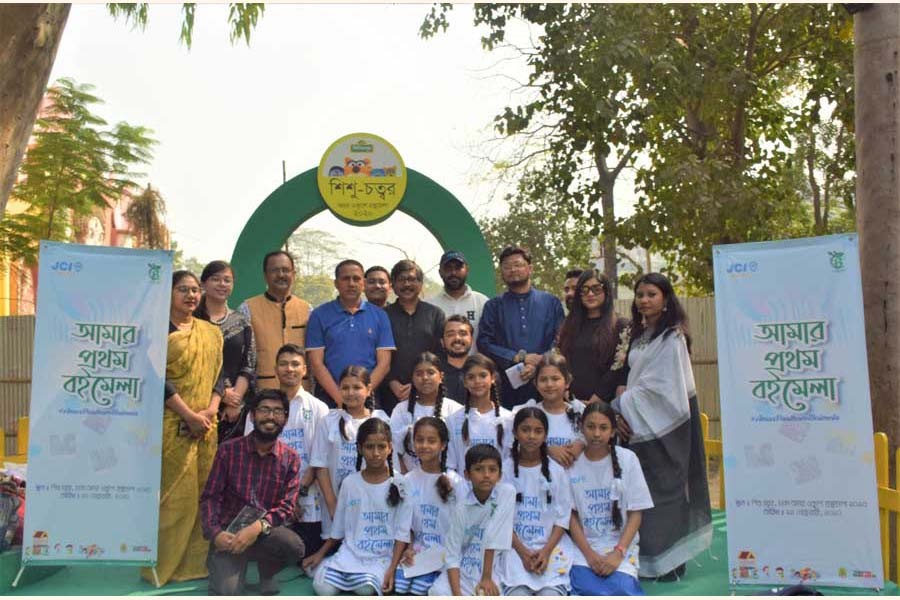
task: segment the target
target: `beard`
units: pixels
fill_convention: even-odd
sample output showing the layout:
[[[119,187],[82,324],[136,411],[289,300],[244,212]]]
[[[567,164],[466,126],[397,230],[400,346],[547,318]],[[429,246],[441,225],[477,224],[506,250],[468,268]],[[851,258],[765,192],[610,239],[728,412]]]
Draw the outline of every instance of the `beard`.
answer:
[[[444,285],[447,290],[452,291],[456,291],[461,289],[465,286],[466,282],[466,277],[452,277],[444,280]]]
[[[447,355],[452,358],[459,358],[467,356],[469,353],[470,348],[466,348],[461,351],[453,350],[455,349],[451,348],[446,350]]]
[[[284,424],[280,425],[276,424],[276,428],[271,432],[265,432],[254,426],[253,435],[259,441],[265,443],[269,443],[277,440],[284,428]]]

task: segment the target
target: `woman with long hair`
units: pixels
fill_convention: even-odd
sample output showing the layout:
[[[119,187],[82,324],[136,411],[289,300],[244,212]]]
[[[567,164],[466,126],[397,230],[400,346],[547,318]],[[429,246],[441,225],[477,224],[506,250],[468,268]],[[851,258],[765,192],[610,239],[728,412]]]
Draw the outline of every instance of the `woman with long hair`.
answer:
[[[246,416],[243,403],[254,394],[256,363],[256,351],[252,328],[246,316],[228,306],[228,300],[234,288],[234,273],[229,263],[216,259],[205,266],[200,277],[203,294],[193,316],[217,324],[223,335],[222,387],[224,391],[219,413],[218,438],[219,443],[243,435]]]
[[[621,435],[628,438],[628,447],[638,456],[655,506],[644,511],[640,529],[640,576],[674,580],[684,573],[686,561],[710,546],[712,537],[710,506],[699,410],[690,359],[690,340],[686,315],[668,279],[659,273],[648,273],[637,279],[632,310],[633,326],[627,361],[629,369],[626,389],[612,404],[621,417],[617,425]]]
[[[160,495],[158,561],[156,568],[160,585],[170,581],[182,581],[207,577],[206,562],[209,542],[203,538],[199,515],[199,498],[208,478],[217,447],[217,414],[222,392],[216,388],[222,364],[222,334],[216,326],[192,316],[200,300],[200,281],[189,271],[181,270],[173,273],[166,369],[165,398],[162,432],[162,471]],[[151,569],[142,569],[142,576],[149,581],[153,581]]]
[[[595,269],[588,269],[581,274],[577,280],[572,308],[560,329],[559,348],[568,363],[573,377],[569,392],[576,398],[586,403],[602,400],[608,402],[614,400],[616,388],[625,383],[627,373],[623,366],[624,353],[627,347],[629,320],[615,314],[609,281],[605,274]]]

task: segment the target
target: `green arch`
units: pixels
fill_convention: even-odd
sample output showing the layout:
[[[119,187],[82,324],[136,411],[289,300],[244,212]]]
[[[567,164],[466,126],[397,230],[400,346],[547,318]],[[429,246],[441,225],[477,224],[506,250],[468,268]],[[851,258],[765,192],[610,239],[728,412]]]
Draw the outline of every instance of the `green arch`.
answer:
[[[317,184],[317,169],[313,168],[298,175],[281,185],[264,200],[248,220],[236,243],[231,260],[235,276],[235,287],[230,304],[236,306],[247,298],[262,292],[266,287],[262,271],[262,259],[268,252],[280,249],[289,236],[304,222],[326,209]],[[491,297],[496,290],[491,253],[477,224],[468,211],[450,192],[428,177],[407,167],[408,179],[406,192],[397,209],[414,218],[431,232],[445,250],[450,248],[462,251],[468,260],[470,268],[468,282],[471,287]],[[360,226],[375,225],[371,223],[351,223]]]

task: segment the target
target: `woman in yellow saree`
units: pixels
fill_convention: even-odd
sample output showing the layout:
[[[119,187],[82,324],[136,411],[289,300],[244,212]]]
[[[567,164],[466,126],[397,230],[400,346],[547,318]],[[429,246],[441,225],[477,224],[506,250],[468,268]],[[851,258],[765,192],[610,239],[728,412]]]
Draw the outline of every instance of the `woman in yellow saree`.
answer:
[[[199,498],[208,477],[217,448],[217,432],[216,417],[221,394],[216,388],[221,368],[223,339],[219,327],[191,316],[200,299],[200,281],[189,271],[176,271],[173,276],[167,356],[165,406],[163,419],[162,456],[157,574],[160,586],[168,582],[203,578],[207,576],[206,562],[209,543],[203,538],[199,516]],[[144,569],[141,576],[153,582],[152,571]]]

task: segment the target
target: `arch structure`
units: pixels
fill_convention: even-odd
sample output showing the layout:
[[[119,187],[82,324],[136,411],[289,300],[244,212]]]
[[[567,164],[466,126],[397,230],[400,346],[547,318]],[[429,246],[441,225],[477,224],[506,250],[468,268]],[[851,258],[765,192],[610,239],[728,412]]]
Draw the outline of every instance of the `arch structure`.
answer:
[[[327,209],[317,185],[317,169],[313,168],[294,177],[275,189],[260,205],[247,222],[236,243],[231,260],[235,276],[235,287],[230,304],[237,306],[247,298],[260,293],[266,287],[262,269],[262,260],[267,253],[282,248],[289,236],[307,220]],[[477,224],[468,211],[449,191],[428,177],[407,167],[408,178],[406,191],[397,209],[414,218],[433,234],[442,248],[462,251],[470,264],[468,285],[492,298],[495,290],[494,273],[491,253]],[[379,222],[350,222],[362,228]]]

